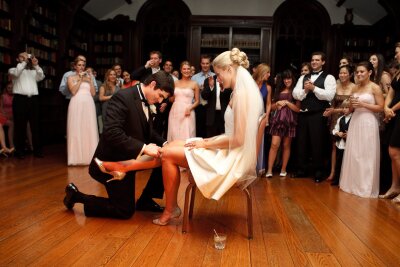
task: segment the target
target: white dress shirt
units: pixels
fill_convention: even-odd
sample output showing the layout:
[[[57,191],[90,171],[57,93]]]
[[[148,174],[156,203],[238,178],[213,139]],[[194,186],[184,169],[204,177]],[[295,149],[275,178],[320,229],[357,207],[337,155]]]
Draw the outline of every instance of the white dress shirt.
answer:
[[[45,78],[44,73],[42,69],[39,65],[34,66],[34,69],[26,69],[27,62],[17,63],[17,66],[14,68],[10,68],[8,72],[12,77],[13,83],[13,93],[23,95],[30,97],[30,96],[39,95],[37,83]]]
[[[315,89],[313,91],[315,95],[319,100],[332,101],[335,95],[336,91],[336,80],[333,75],[328,74],[324,82],[324,85],[325,89],[321,88],[315,86]],[[294,89],[292,94],[295,99],[301,101],[306,98],[307,94],[304,89],[303,86],[304,75],[302,75],[299,79]],[[322,72],[321,72],[317,75],[311,75],[311,81],[313,82],[320,76]]]

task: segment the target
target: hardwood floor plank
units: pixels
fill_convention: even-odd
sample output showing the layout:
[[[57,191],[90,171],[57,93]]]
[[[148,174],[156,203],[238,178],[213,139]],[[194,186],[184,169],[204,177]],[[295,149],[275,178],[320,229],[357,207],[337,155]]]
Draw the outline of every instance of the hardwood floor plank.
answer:
[[[218,201],[205,199],[197,189],[193,219],[189,223],[188,234],[181,234],[182,218],[173,220],[172,224],[164,227],[153,225],[151,221],[157,214],[137,211],[130,220],[121,220],[85,217],[82,204],[76,204],[73,211],[66,211],[62,202],[66,185],[72,181],[84,193],[107,196],[105,188],[89,176],[87,167],[66,167],[65,145],[46,148],[46,158],[36,159],[30,156],[23,160],[12,159],[0,160],[0,266],[85,266],[96,265],[121,266],[310,266],[400,266],[399,242],[400,230],[400,206],[393,205],[390,201],[377,199],[364,199],[343,192],[327,183],[316,184],[310,179],[281,179],[277,177],[257,181],[253,188],[253,212],[254,240],[247,240],[246,199],[240,190],[231,190]],[[213,229],[229,234],[225,250],[215,250],[213,242]],[[143,171],[136,174],[136,199],[140,195],[152,171]],[[184,193],[187,183],[187,172],[182,172],[177,204],[183,209]],[[163,206],[164,200],[154,199]]]
[[[82,243],[93,238],[93,236],[98,234],[99,231],[107,222],[103,220],[87,219],[84,224],[80,224],[81,227],[77,231],[73,232],[70,236],[50,249],[46,254],[38,258],[30,265],[35,266],[59,266],[62,261],[61,259],[65,259],[68,258],[68,254],[73,257],[74,261],[78,261],[78,256],[70,251],[77,250]]]
[[[308,258],[310,261],[312,266],[319,266],[341,266],[334,256],[335,255],[333,255],[329,253],[307,253]]]
[[[286,238],[284,234],[268,233],[264,233],[265,246],[267,254],[268,266],[306,266],[304,265],[295,263],[289,251]],[[307,262],[309,261],[304,261]]]

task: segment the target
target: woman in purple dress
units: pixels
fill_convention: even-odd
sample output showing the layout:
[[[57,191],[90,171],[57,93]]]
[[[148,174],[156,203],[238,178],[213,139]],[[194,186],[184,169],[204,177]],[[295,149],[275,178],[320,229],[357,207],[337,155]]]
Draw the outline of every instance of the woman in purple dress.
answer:
[[[268,159],[268,169],[265,177],[272,177],[272,170],[281,141],[283,140],[283,145],[282,166],[280,174],[281,178],[287,176],[286,168],[290,155],[292,138],[295,137],[295,133],[297,124],[297,115],[296,113],[300,111],[300,101],[293,100],[292,91],[296,83],[294,75],[289,69],[282,72],[281,79],[277,81],[277,86],[271,109],[276,112],[271,116],[269,133],[272,135],[272,141]]]

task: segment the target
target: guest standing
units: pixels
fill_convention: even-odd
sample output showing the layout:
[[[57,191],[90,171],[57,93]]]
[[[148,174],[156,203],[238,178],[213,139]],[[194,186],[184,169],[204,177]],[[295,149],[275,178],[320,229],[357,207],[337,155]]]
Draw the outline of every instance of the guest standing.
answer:
[[[39,65],[39,61],[36,57],[25,52],[19,54],[17,61],[19,62],[15,68],[10,68],[8,72],[11,75],[13,83],[13,107],[14,129],[14,139],[16,151],[16,156],[19,158],[24,158],[24,154],[27,123],[29,122],[31,128],[34,152],[34,157],[43,157],[42,150],[42,146],[40,138],[39,115],[39,108],[40,104],[39,99],[39,93],[37,83],[38,82],[44,79],[45,75],[42,69]]]
[[[281,74],[281,78],[278,81],[272,107],[275,112],[271,118],[269,132],[272,136],[271,147],[269,151],[268,164],[268,169],[266,173],[266,177],[272,177],[272,171],[278,150],[282,141],[283,141],[283,146],[282,165],[280,173],[280,177],[286,177],[287,173],[286,168],[290,157],[291,149],[291,144],[292,138],[294,138],[296,134],[297,118],[297,114],[300,110],[300,102],[293,99],[292,92],[295,82],[295,78],[293,74],[290,70],[286,70]]]
[[[353,74],[353,68],[347,64],[343,64],[339,69],[339,81],[337,85],[335,96],[331,103],[331,107],[327,108],[323,114],[324,116],[329,118],[330,132],[334,129],[338,118],[343,115],[343,108],[341,108],[343,101],[349,98],[355,86],[351,81]],[[335,175],[336,155],[336,138],[332,138],[331,165],[331,169],[330,174],[327,179],[327,181],[332,181]]]
[[[108,102],[115,93],[119,91],[120,88],[117,85],[117,78],[116,73],[114,70],[110,69],[106,71],[104,82],[100,88],[99,91],[99,100],[100,100],[102,104],[102,109],[101,107],[102,112],[103,124],[106,116],[106,114]]]
[[[394,203],[400,204],[400,117],[399,113],[400,107],[400,69],[394,75],[388,94],[385,100],[385,104],[384,108],[385,114],[385,118],[388,123],[386,129],[386,141],[389,145],[389,153],[391,160],[392,176],[391,187],[384,195],[380,195],[379,197],[388,199],[393,198]],[[395,58],[400,65],[400,41],[395,46]]]
[[[195,81],[191,80],[190,65],[189,61],[183,61],[181,64],[181,72],[182,78],[175,82],[174,99],[169,115],[168,122],[168,132],[167,139],[168,141],[181,140],[185,140],[191,137],[196,137],[196,123],[194,110],[199,104],[199,87]]]
[[[6,155],[14,153],[15,150],[13,138],[14,130],[14,125],[12,108],[13,96],[12,89],[13,91],[13,86],[10,81],[6,86],[4,91],[0,97],[0,117],[3,117],[3,121],[0,120],[1,127],[0,131],[0,139],[3,139],[2,144],[3,152],[1,153],[6,153]],[[9,147],[6,146],[4,130],[3,129],[3,125],[8,127],[7,135],[8,137],[8,141]],[[1,137],[2,133],[3,137]]]
[[[329,103],[334,97],[336,90],[336,80],[333,76],[323,71],[326,55],[322,52],[313,52],[311,59],[311,65],[313,72],[309,74],[300,77],[293,91],[293,97],[297,100],[301,101],[301,111],[298,119],[297,140],[297,172],[293,175],[296,177],[306,177],[306,168],[309,159],[307,151],[311,149],[312,163],[311,167],[314,174],[314,181],[318,183],[322,181],[325,177],[324,159],[327,158],[324,153],[329,149],[325,148],[329,139],[329,131],[327,127],[327,119],[323,117],[323,112],[329,107]]]
[[[347,137],[346,149],[344,155],[340,179],[340,188],[344,191],[362,197],[377,198],[379,193],[379,177],[380,155],[379,124],[375,113],[383,111],[384,98],[381,90],[378,85],[371,81],[370,78],[373,73],[373,67],[371,63],[365,61],[357,64],[356,73],[358,83],[354,89],[350,98],[351,106],[354,110],[348,132]]]
[[[95,94],[95,89],[92,80],[93,76],[84,71],[85,67],[85,62],[78,59],[75,62],[74,66],[76,74],[68,77],[67,84],[72,96],[68,107],[67,130],[67,143],[68,165],[88,165],[91,161],[98,142],[98,131],[96,114],[96,110],[93,98]]]

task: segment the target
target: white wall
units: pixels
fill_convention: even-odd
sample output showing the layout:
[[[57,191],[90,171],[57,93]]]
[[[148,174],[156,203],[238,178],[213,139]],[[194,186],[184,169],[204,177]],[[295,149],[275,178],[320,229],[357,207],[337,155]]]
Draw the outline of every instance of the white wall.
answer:
[[[284,0],[214,0],[184,0],[193,15],[220,15],[243,16],[273,16],[275,11]],[[117,8],[100,19],[114,18],[116,15],[121,14],[129,16],[131,19],[136,21],[137,14],[140,8],[147,0],[134,0],[131,5],[126,4]],[[346,10],[345,6],[339,7],[336,6],[336,0],[318,0],[326,9],[330,16],[331,22],[333,24],[340,24],[344,23],[344,17]],[[353,23],[359,25],[369,25],[374,23],[376,21],[369,21],[365,20],[356,14],[355,10]],[[382,9],[379,5],[380,10],[376,10],[382,13]],[[368,3],[372,5],[377,5],[377,3]]]

